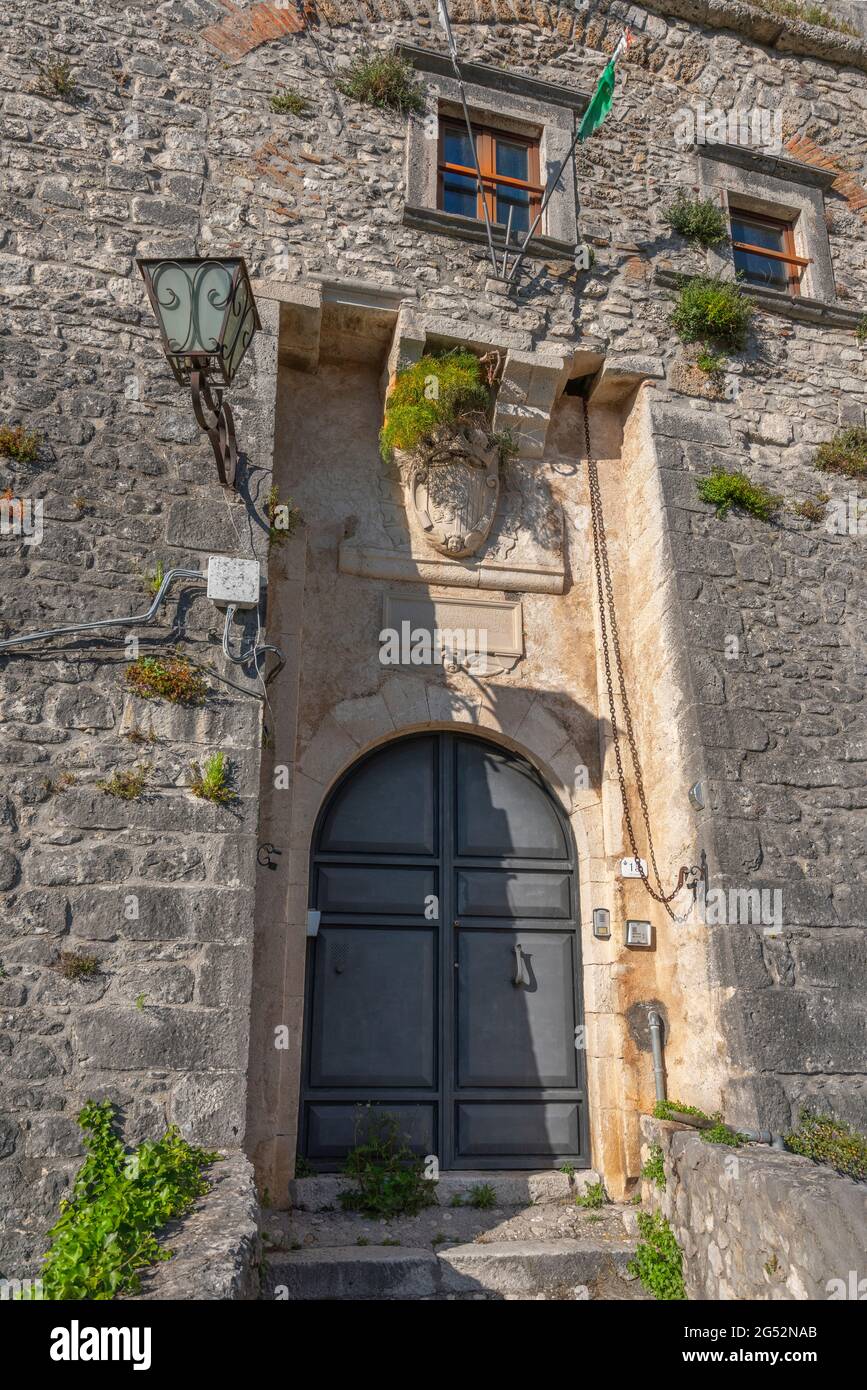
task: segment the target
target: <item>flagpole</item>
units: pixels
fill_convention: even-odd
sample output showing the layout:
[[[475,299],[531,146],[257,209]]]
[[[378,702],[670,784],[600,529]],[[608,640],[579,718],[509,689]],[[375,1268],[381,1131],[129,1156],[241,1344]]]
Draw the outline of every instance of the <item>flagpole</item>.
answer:
[[[528,245],[561,178],[566,165],[573,157],[576,148],[581,139],[582,122],[579,122],[568,151],[561,162],[556,172],[556,176],[550,180],[549,185],[541,202],[539,210],[519,250],[507,283],[512,284],[521,264]],[[608,62],[615,62],[631,41],[631,31],[627,28],[618,42]]]
[[[499,278],[485,190],[480,169],[475,139],[466,99],[464,85],[458,59],[456,43],[452,32],[447,4],[447,0],[437,0],[438,13],[441,26],[445,32],[453,66],[457,80],[476,174],[478,193],[481,199],[487,240],[493,269],[494,277]]]

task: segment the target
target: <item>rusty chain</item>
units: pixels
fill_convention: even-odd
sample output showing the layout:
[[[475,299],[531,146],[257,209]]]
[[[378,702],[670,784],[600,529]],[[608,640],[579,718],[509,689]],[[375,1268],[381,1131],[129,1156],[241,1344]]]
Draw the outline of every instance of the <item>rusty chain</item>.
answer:
[[[683,886],[688,870],[682,866],[675,888],[668,895],[664,891],[653,844],[648,807],[624,675],[615,607],[597,466],[591,451],[589,412],[586,397],[582,398],[596,583],[601,635],[612,737],[623,809],[629,843],[643,884],[651,897],[662,905],[673,921],[678,920],[669,904]],[[648,853],[657,888],[650,883],[638,848],[628,799],[616,710],[609,635],[609,627],[625,728],[647,840]]]

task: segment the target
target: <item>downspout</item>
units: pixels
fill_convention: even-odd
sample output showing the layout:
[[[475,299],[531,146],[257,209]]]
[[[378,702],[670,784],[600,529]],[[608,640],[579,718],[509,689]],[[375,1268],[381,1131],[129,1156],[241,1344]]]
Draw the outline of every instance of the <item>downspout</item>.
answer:
[[[666,1098],[666,1091],[662,1039],[662,1019],[660,1014],[655,1008],[648,1011],[648,1020],[651,1038],[656,1099],[663,1102]]]

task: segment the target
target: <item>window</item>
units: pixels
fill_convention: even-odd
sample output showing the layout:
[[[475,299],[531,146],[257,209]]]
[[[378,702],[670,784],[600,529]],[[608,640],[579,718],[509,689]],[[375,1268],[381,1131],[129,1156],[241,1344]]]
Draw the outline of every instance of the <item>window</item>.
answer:
[[[539,211],[543,190],[539,183],[539,144],[537,140],[487,127],[473,125],[473,131],[484,194],[479,191],[470,139],[466,125],[448,117],[440,120],[438,175],[438,207],[444,211],[480,220],[484,218],[483,195],[491,223],[507,227],[510,217],[512,232],[527,232]]]
[[[735,267],[748,283],[800,295],[802,271],[810,262],[796,253],[793,222],[754,213],[731,209],[731,232]]]

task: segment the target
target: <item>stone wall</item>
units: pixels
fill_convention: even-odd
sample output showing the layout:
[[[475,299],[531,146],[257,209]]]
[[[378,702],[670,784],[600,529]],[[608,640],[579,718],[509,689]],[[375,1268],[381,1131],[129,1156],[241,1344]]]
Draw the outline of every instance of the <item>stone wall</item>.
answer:
[[[542,343],[633,364],[658,381],[653,421],[698,732],[689,769],[707,780],[706,840],[715,884],[785,886],[783,933],[714,927],[714,957],[728,1025],[718,1049],[731,1066],[733,1118],[778,1125],[805,1098],[856,1119],[863,1113],[863,1011],[850,985],[863,947],[862,742],[854,731],[862,696],[856,644],[858,534],[833,534],[788,512],[773,530],[751,521],[717,522],[695,498],[694,480],[722,456],[795,501],[827,490],[847,508],[854,486],[815,474],[813,449],[842,423],[863,422],[867,385],[853,326],[866,299],[863,44],[707,0],[701,24],[679,16],[681,1],[644,10],[611,0],[579,10],[485,0],[453,11],[464,56],[590,91],[627,15],[640,38],[624,64],[613,117],[577,159],[578,230],[597,253],[590,276],[557,259],[532,261],[532,281],[515,300],[489,279],[484,249],[403,226],[406,121],[342,97],[338,79],[355,54],[396,41],[440,45],[431,7],[396,1],[381,9],[318,4],[304,12],[192,0],[155,6],[87,0],[42,11],[13,0],[0,19],[4,189],[0,231],[0,418],[44,432],[39,464],[24,469],[0,458],[0,490],[44,501],[45,535],[40,547],[2,538],[4,633],[137,611],[149,602],[142,573],[173,564],[200,567],[211,550],[266,556],[264,502],[270,483],[280,317],[275,298],[259,297],[265,327],[233,396],[248,479],[242,505],[226,506],[188,404],[165,368],[133,256],[240,250],[258,282],[365,281],[448,321],[481,323],[489,340],[527,350]],[[212,670],[208,703],[198,714],[144,705],[124,695],[121,639],[71,640],[0,660],[0,718],[7,751],[0,802],[0,1010],[0,1193],[7,1216],[0,1273],[28,1270],[77,1161],[76,1107],[91,1094],[120,1102],[129,1139],[155,1133],[172,1118],[196,1141],[233,1147],[245,1139],[247,1072],[265,1064],[248,1050],[262,692],[219,656],[220,617],[192,584],[141,637],[141,651],[164,651],[183,621],[183,649]],[[828,171],[828,235],[838,301],[806,321],[762,309],[749,351],[733,364],[738,400],[713,401],[671,336],[668,286],[654,275],[703,266],[664,226],[661,209],[674,184],[696,184],[695,158],[675,143],[675,114],[698,103],[781,109],[790,156]],[[240,798],[232,811],[197,804],[188,794],[189,762],[221,747],[230,754]],[[130,804],[102,794],[95,782],[144,757],[151,763],[149,795]],[[39,92],[35,62],[67,56],[78,87],[72,102]],[[279,630],[295,642],[291,598],[308,549],[302,537],[280,564],[287,587]],[[96,977],[69,983],[56,970],[58,952],[80,948],[100,959]],[[309,117],[273,116],[268,99],[282,85],[296,86],[312,104]],[[315,733],[303,720],[302,748],[285,749],[290,765]],[[288,913],[286,895],[269,925],[276,932]],[[158,741],[131,744],[135,725]]]
[[[684,1255],[684,1273],[688,1298],[702,1300],[815,1300],[864,1298],[864,1238],[867,1231],[867,1187],[805,1158],[760,1145],[747,1145],[736,1149],[704,1142],[694,1130],[642,1117],[645,1159],[653,1143],[662,1148],[666,1179],[665,1193],[645,1180],[642,1196],[667,1217]]]

